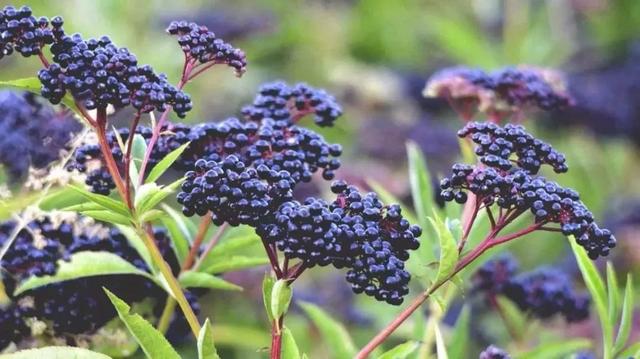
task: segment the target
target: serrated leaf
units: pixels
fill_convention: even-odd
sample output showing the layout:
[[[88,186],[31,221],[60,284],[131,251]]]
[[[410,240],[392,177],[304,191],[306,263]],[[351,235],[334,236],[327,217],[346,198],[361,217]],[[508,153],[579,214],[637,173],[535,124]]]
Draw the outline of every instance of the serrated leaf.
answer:
[[[160,220],[169,233],[173,246],[172,246],[180,263],[183,263],[189,252],[190,244],[192,241],[188,226],[184,217],[179,215],[173,208],[163,204],[161,207],[167,215],[160,218]]]
[[[420,148],[416,143],[410,141],[406,143],[409,168],[409,177],[414,207],[419,224],[424,228],[427,226],[427,214],[433,206],[433,194],[431,181],[424,157]]]
[[[608,359],[612,357],[613,341],[613,328],[609,320],[607,300],[609,300],[604,282],[592,260],[588,257],[584,249],[577,244],[572,235],[568,239],[586,285],[594,301],[601,325],[602,329],[605,355]]]
[[[452,234],[445,224],[434,210],[433,217],[427,217],[435,229],[439,240],[440,255],[438,271],[434,283],[439,283],[445,280],[454,272],[458,259],[457,243]]]
[[[280,279],[274,283],[271,294],[271,315],[275,318],[279,318],[286,313],[289,307],[292,297],[292,290],[287,281]]]
[[[87,210],[80,213],[95,219],[101,221],[114,224],[119,224],[128,226],[132,224],[130,218],[124,216],[117,213],[112,212],[108,210]]]
[[[612,264],[609,262],[607,262],[606,269],[607,280],[608,304],[609,321],[611,325],[615,327],[619,318],[621,309],[620,288],[617,279],[615,271]]]
[[[349,333],[344,326],[326,313],[319,307],[313,304],[305,302],[297,302],[310,318],[320,332],[332,354],[331,358],[342,359],[349,359],[355,357],[357,350]]]
[[[51,346],[42,348],[22,350],[14,353],[0,355],[0,359],[44,359],[42,358],[51,359],[71,359],[75,358],[80,359],[110,359],[112,358],[104,354],[77,347]]]
[[[125,324],[129,331],[140,345],[147,357],[154,359],[156,358],[169,359],[180,359],[180,356],[162,334],[157,330],[147,321],[138,314],[133,314],[129,305],[107,289],[104,289],[115,308],[120,318]]]
[[[180,284],[185,288],[203,288],[238,291],[242,291],[243,288],[235,284],[229,282],[219,277],[206,273],[190,271],[187,271],[180,274],[179,279]]]
[[[58,269],[55,275],[38,277],[33,276],[18,285],[13,295],[18,295],[26,291],[34,289],[45,285],[79,278],[103,275],[117,275],[126,274],[143,276],[150,279],[154,278],[147,273],[140,270],[124,259],[110,252],[101,252],[84,251],[71,254],[70,261],[58,260]]]
[[[208,317],[202,327],[198,336],[197,346],[198,352],[198,359],[220,359],[216,349],[214,340],[213,333]]]
[[[542,358],[549,359],[557,359],[564,358],[569,354],[588,349],[591,347],[590,341],[586,339],[565,339],[561,341],[556,341],[544,344],[526,353],[516,356],[517,359],[538,359]]]
[[[27,91],[35,94],[41,96],[41,83],[38,77],[28,77],[30,78],[25,78],[8,81],[0,81],[0,87],[12,87],[18,89]],[[78,116],[83,117],[81,113],[78,110],[74,99],[70,93],[67,93],[60,102],[70,109],[75,112]]]
[[[270,262],[266,256],[262,257],[231,256],[217,263],[211,265],[202,271],[208,273],[221,273],[245,269],[268,264]]]
[[[291,330],[285,326],[282,330],[282,346],[281,355],[283,359],[300,359],[301,355],[297,344]]]
[[[110,210],[125,217],[129,217],[130,213],[125,204],[119,201],[113,199],[107,196],[92,193],[82,188],[74,186],[67,187],[73,190],[90,201],[100,205],[105,209]]]
[[[620,351],[626,344],[629,338],[632,326],[634,306],[634,289],[632,276],[629,272],[627,276],[627,280],[625,288],[624,297],[622,307],[622,315],[620,320],[620,324],[614,346],[613,352],[616,353]]]
[[[459,315],[449,342],[448,350],[450,358],[455,359],[463,359],[468,358],[468,348],[470,328],[470,309],[468,305],[465,305]]]
[[[271,305],[272,297],[273,287],[276,281],[274,278],[267,273],[264,278],[262,285],[263,303],[268,317],[270,322],[273,322],[274,320],[271,309],[272,303]]]
[[[419,343],[415,341],[410,341],[400,344],[389,350],[380,355],[377,359],[404,359],[408,357],[419,347]]]
[[[140,256],[145,262],[149,268],[155,269],[155,266],[151,259],[151,256],[148,249],[145,244],[144,240],[139,236],[135,229],[129,226],[120,225],[116,225],[119,231],[124,235],[128,242],[137,252]]]
[[[179,157],[189,145],[189,142],[182,145],[165,156],[159,163],[155,165],[146,178],[146,183],[154,182],[164,174],[170,167]]]
[[[448,359],[448,353],[439,325],[436,321],[434,324],[434,330],[436,345],[437,358],[440,359]]]

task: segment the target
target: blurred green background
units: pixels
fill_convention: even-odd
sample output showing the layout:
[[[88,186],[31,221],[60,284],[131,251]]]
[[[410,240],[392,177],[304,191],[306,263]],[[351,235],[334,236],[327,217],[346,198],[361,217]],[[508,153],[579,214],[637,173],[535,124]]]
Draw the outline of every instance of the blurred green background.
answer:
[[[454,131],[463,124],[443,102],[423,99],[420,94],[427,77],[439,68],[459,64],[491,69],[507,65],[524,64],[553,67],[565,71],[577,104],[573,110],[549,114],[535,114],[525,122],[535,133],[567,153],[570,173],[561,177],[561,184],[576,188],[592,211],[616,232],[623,250],[615,250],[612,258],[621,272],[640,269],[640,191],[638,149],[640,134],[640,0],[397,0],[356,0],[172,1],[80,0],[0,2],[4,5],[30,5],[36,14],[64,16],[66,32],[80,32],[86,37],[108,34],[116,44],[130,48],[140,59],[177,81],[183,58],[177,43],[163,32],[170,21],[184,19],[202,23],[247,54],[248,72],[239,80],[226,68],[215,69],[185,88],[193,96],[195,108],[184,121],[194,123],[238,116],[241,106],[250,102],[262,82],[278,79],[324,87],[335,95],[346,111],[336,128],[318,131],[347,148],[339,176],[366,187],[366,180],[375,180],[410,207],[404,142],[414,140],[424,152],[435,181],[460,155]],[[229,274],[228,279],[245,287],[244,293],[213,293],[201,300],[205,314],[218,324],[217,339],[223,357],[267,357],[267,353],[255,350],[269,346],[268,326],[261,302],[260,284],[265,268]],[[373,299],[349,296],[349,287],[334,271],[313,269],[295,288],[296,297],[315,301],[347,325],[359,347],[401,309],[376,303]],[[552,263],[577,273],[565,239],[553,234],[541,234],[510,246],[525,269]],[[302,349],[313,358],[328,357],[328,349],[306,318],[298,310],[286,319]],[[0,80],[32,76],[39,63],[33,58],[23,60],[13,56],[0,62]],[[473,345],[480,348],[493,341],[509,348],[510,342],[490,321],[475,323],[477,336]],[[566,328],[564,323],[550,323],[552,333],[598,337],[596,321]],[[399,342],[421,323],[419,319],[401,329],[391,342]],[[325,193],[327,184],[305,186],[307,193]],[[415,276],[416,289],[427,284],[427,278]],[[187,357],[194,346],[187,342],[185,352]]]

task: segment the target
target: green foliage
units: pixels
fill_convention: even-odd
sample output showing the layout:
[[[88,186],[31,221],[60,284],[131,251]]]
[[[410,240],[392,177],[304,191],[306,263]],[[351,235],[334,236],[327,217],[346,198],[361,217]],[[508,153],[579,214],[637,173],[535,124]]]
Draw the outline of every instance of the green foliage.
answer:
[[[221,278],[207,273],[190,271],[182,272],[178,279],[183,288],[193,288],[191,287],[237,291],[242,291],[243,288],[227,281]]]
[[[40,96],[41,90],[41,83],[38,77],[30,77],[28,78],[24,78],[8,81],[0,81],[0,87],[7,87],[30,92]],[[69,92],[64,97],[61,102],[65,106],[75,112],[79,114],[78,109],[73,98]]]
[[[327,346],[332,354],[332,358],[341,359],[349,359],[354,357],[357,351],[349,333],[343,325],[334,319],[319,307],[313,304],[304,302],[299,302],[299,304],[320,332]]]
[[[266,312],[270,322],[273,322],[275,318],[272,313],[272,295],[274,284],[275,286],[276,279],[268,274],[265,274],[262,285],[262,289],[263,301],[265,308]]]
[[[51,346],[41,348],[24,350],[9,354],[0,354],[0,359],[44,359],[42,358],[51,359],[71,359],[75,358],[80,359],[112,359],[109,356],[82,348],[74,347]]]
[[[212,273],[221,273],[239,270],[268,264],[269,261],[266,255],[259,257],[234,256],[224,259],[217,263],[211,265],[202,270],[203,272]]]
[[[180,359],[180,356],[162,334],[157,330],[148,322],[138,314],[133,314],[129,305],[106,289],[104,290],[113,304],[120,318],[125,324],[130,332],[135,338],[148,358],[153,359]]]
[[[33,276],[18,285],[14,293],[16,295],[45,285],[80,278],[103,275],[136,275],[143,276],[154,281],[154,278],[147,273],[138,269],[130,263],[117,255],[109,252],[95,252],[87,251],[73,254],[68,262],[63,260],[58,261],[59,268],[53,276],[45,276],[39,277]]]
[[[448,352],[446,347],[445,342],[443,337],[439,326],[437,322],[434,325],[434,329],[436,345],[436,350],[438,359],[448,359]]]
[[[159,163],[155,165],[146,178],[145,182],[150,183],[154,182],[164,174],[169,168],[179,157],[189,145],[191,143],[187,142],[171,152],[164,157]]]
[[[378,356],[378,359],[404,359],[408,357],[415,352],[419,345],[419,343],[415,341],[407,341],[407,342],[400,344]]]
[[[287,280],[280,279],[275,282],[271,290],[270,310],[272,318],[279,318],[287,312],[292,298],[292,290]]]
[[[190,243],[193,242],[193,237],[196,230],[191,222],[190,222],[178,212],[174,209],[167,205],[163,204],[161,206],[163,210],[167,215],[160,218],[161,223],[166,227],[170,235],[175,253],[180,262],[183,263],[189,253]]]
[[[293,335],[291,331],[288,327],[284,326],[282,329],[282,355],[281,353],[283,359],[300,359],[301,357],[300,351]]]
[[[198,336],[197,344],[198,354],[198,359],[220,359],[216,349],[213,335],[213,331],[209,319],[207,318]]]
[[[445,224],[434,210],[433,217],[428,218],[436,232],[439,241],[440,253],[440,257],[438,271],[434,281],[434,285],[448,279],[454,271],[458,260],[458,255],[457,244],[449,228]]]
[[[468,357],[470,333],[470,307],[465,304],[456,322],[456,324],[450,339],[448,348],[449,356],[453,359],[463,359]]]
[[[518,359],[535,359],[539,358],[552,359],[556,359],[565,358],[569,355],[576,352],[588,349],[591,347],[590,341],[586,339],[566,339],[564,340],[551,342],[543,344],[535,349],[524,354],[515,356]]]

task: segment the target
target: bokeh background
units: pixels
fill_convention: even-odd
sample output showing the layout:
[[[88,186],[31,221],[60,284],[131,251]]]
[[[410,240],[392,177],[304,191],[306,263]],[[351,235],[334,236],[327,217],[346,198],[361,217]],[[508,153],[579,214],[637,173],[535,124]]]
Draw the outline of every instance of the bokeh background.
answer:
[[[444,102],[420,96],[426,80],[437,69],[458,64],[481,67],[488,70],[508,65],[527,64],[558,68],[566,73],[576,106],[563,112],[534,114],[524,122],[532,131],[566,153],[571,170],[561,182],[580,191],[585,202],[618,237],[620,245],[611,258],[621,273],[640,270],[640,60],[640,0],[386,0],[140,1],[116,0],[96,1],[68,0],[64,1],[15,1],[14,5],[29,4],[37,14],[64,16],[66,32],[80,32],[87,37],[108,34],[118,45],[129,47],[140,59],[177,80],[183,59],[176,42],[163,32],[170,20],[185,19],[205,24],[219,36],[247,52],[248,72],[239,80],[227,69],[214,70],[185,88],[194,98],[195,109],[183,121],[193,123],[218,120],[239,115],[241,106],[251,101],[261,83],[279,78],[293,83],[302,81],[331,91],[343,106],[345,114],[331,130],[318,129],[332,141],[341,143],[347,152],[338,176],[366,187],[369,180],[376,181],[411,207],[405,145],[408,139],[420,145],[435,181],[459,156],[459,145],[454,132],[463,124]],[[268,325],[261,302],[260,284],[266,268],[228,274],[228,279],[245,287],[244,293],[214,292],[201,300],[205,312],[218,326],[218,343],[223,357],[249,358],[268,355],[255,350],[269,346]],[[335,271],[314,270],[295,287],[295,298],[316,302],[348,326],[358,345],[363,344],[401,309],[376,303],[373,299],[351,296],[349,287]],[[545,264],[556,265],[577,276],[576,266],[565,239],[553,234],[537,234],[532,238],[514,243],[510,248],[525,269]],[[327,357],[328,351],[307,319],[296,309],[287,320],[303,350],[313,358]],[[503,331],[490,315],[473,323],[477,349],[494,342],[509,347]],[[33,76],[37,58],[20,59],[15,55],[0,62],[0,80]],[[595,315],[593,321],[568,327],[561,322],[549,324],[552,332],[598,337]],[[300,194],[321,194],[327,191],[326,185],[310,183]],[[407,324],[393,340],[399,342],[413,330]],[[184,355],[188,357],[193,346],[186,342]]]

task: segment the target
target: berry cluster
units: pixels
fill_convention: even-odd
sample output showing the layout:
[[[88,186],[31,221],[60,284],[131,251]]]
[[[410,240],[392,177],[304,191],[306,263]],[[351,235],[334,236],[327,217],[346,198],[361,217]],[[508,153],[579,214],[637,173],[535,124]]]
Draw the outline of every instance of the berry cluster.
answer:
[[[116,316],[115,310],[101,288],[106,287],[128,302],[138,302],[147,298],[162,300],[165,296],[164,291],[144,277],[133,275],[114,275],[76,279],[39,287],[21,294],[17,297],[13,295],[15,284],[34,276],[55,275],[60,260],[68,260],[72,254],[87,251],[103,251],[113,253],[126,260],[141,270],[149,271],[148,266],[135,249],[130,246],[125,236],[116,229],[108,229],[92,223],[85,218],[67,218],[55,216],[41,216],[29,222],[26,227],[18,232],[16,239],[0,263],[3,269],[2,278],[6,293],[12,301],[0,308],[0,328],[10,328],[10,330],[0,330],[0,350],[11,342],[17,342],[31,335],[25,319],[33,318],[50,323],[54,335],[85,334],[90,333],[101,327]],[[155,229],[154,233],[157,245],[176,275],[180,269],[177,259],[171,247],[171,242],[165,230]],[[16,228],[13,221],[0,223],[0,246],[4,245]]]
[[[543,164],[549,164],[556,173],[566,173],[568,169],[564,155],[555,150],[551,145],[533,137],[521,125],[507,124],[503,127],[490,123],[470,122],[457,133],[460,138],[468,137],[477,145],[475,152],[481,162],[488,166],[505,171],[509,170],[513,167],[511,156],[515,153],[517,166],[535,175]]]
[[[78,33],[71,36],[64,35],[51,46],[54,63],[39,71],[38,76],[42,84],[41,92],[43,97],[57,105],[68,92],[87,109],[105,108],[109,105],[119,108],[131,105],[139,111],[146,112],[165,109],[170,105],[179,117],[184,117],[192,106],[190,97],[169,83],[165,75],[156,73],[149,65],[139,66],[136,57],[125,48],[119,48],[106,36],[96,39],[84,40]]]
[[[485,293],[490,296],[503,295],[513,301],[519,308],[532,314],[537,318],[546,319],[557,314],[562,314],[568,322],[575,322],[585,320],[589,315],[590,299],[588,295],[575,293],[571,287],[571,282],[563,273],[555,269],[548,267],[539,268],[533,271],[515,275],[517,265],[514,258],[508,254],[488,261],[472,276],[473,291]]]
[[[616,239],[609,230],[600,228],[595,222],[593,215],[580,200],[578,193],[535,174],[543,163],[549,164],[558,172],[566,172],[564,156],[554,150],[548,145],[530,136],[519,126],[508,125],[503,128],[496,125],[471,123],[460,131],[460,136],[471,134],[474,141],[480,144],[476,151],[483,163],[491,167],[454,164],[452,168],[452,175],[443,179],[440,184],[442,200],[465,203],[471,191],[478,199],[478,203],[488,207],[495,203],[501,208],[519,214],[529,211],[534,215],[536,224],[558,223],[563,234],[567,236],[574,235],[577,243],[585,248],[592,259],[607,255],[616,244]],[[518,153],[518,159],[515,163],[516,167],[511,164],[499,164],[500,160],[508,162],[509,153]]]
[[[423,96],[447,98],[453,102],[469,119],[472,115],[476,106],[481,111],[494,115],[504,113],[516,113],[529,108],[537,108],[548,111],[564,108],[572,104],[572,99],[567,94],[562,76],[552,70],[528,67],[509,67],[497,70],[491,73],[487,73],[481,70],[462,67],[455,67],[438,71],[429,79],[423,92]]]
[[[248,119],[254,121],[259,121],[265,118],[271,118],[277,120],[283,120],[295,123],[300,119],[308,114],[314,114],[314,120],[317,125],[325,127],[332,126],[336,119],[342,115],[342,110],[333,97],[325,91],[321,89],[316,89],[303,83],[299,83],[294,86],[290,86],[282,81],[275,82],[266,84],[261,87],[258,95],[254,100],[253,104],[242,108],[242,114]]]
[[[404,270],[404,263],[409,257],[408,251],[417,249],[420,245],[417,239],[421,234],[421,228],[410,225],[408,221],[402,217],[400,207],[396,205],[384,206],[375,193],[362,194],[353,186],[349,186],[343,181],[337,181],[332,184],[332,191],[337,194],[337,199],[330,204],[317,198],[308,198],[303,204],[295,201],[284,203],[274,214],[275,219],[274,223],[264,223],[257,228],[257,233],[269,243],[275,244],[286,257],[300,259],[307,267],[331,265],[337,268],[349,268],[346,278],[355,293],[363,293],[398,306],[408,292],[409,273]]]
[[[540,268],[536,270],[516,276],[505,285],[503,291],[504,295],[517,304],[520,309],[530,312],[538,318],[548,318],[556,314],[562,314],[568,322],[575,322],[585,320],[589,315],[590,297],[586,294],[577,294],[572,290],[569,279],[562,273],[551,268]]]
[[[73,134],[79,132],[82,125],[65,112],[56,112],[53,108],[38,101],[33,94],[8,91],[0,91],[0,132],[4,134],[0,138],[0,162],[5,168],[6,172],[11,180],[15,181],[24,176],[28,171],[29,165],[38,168],[43,168],[52,162],[58,159],[61,150],[67,149]]]
[[[179,43],[188,60],[193,60],[203,64],[209,63],[226,64],[235,69],[237,76],[241,76],[246,70],[246,56],[243,51],[234,47],[220,39],[205,26],[199,25],[193,22],[181,21],[172,21],[166,31],[171,35],[176,35]]]
[[[11,54],[16,51],[25,57],[40,54],[43,46],[52,44],[61,33],[62,19],[58,17],[54,18],[50,22],[48,18],[44,17],[37,18],[32,15],[32,11],[30,7],[24,6],[18,9],[12,6],[6,6],[0,12],[0,59]]]
[[[479,354],[479,359],[511,359],[511,356],[505,351],[493,345],[491,345]]]

